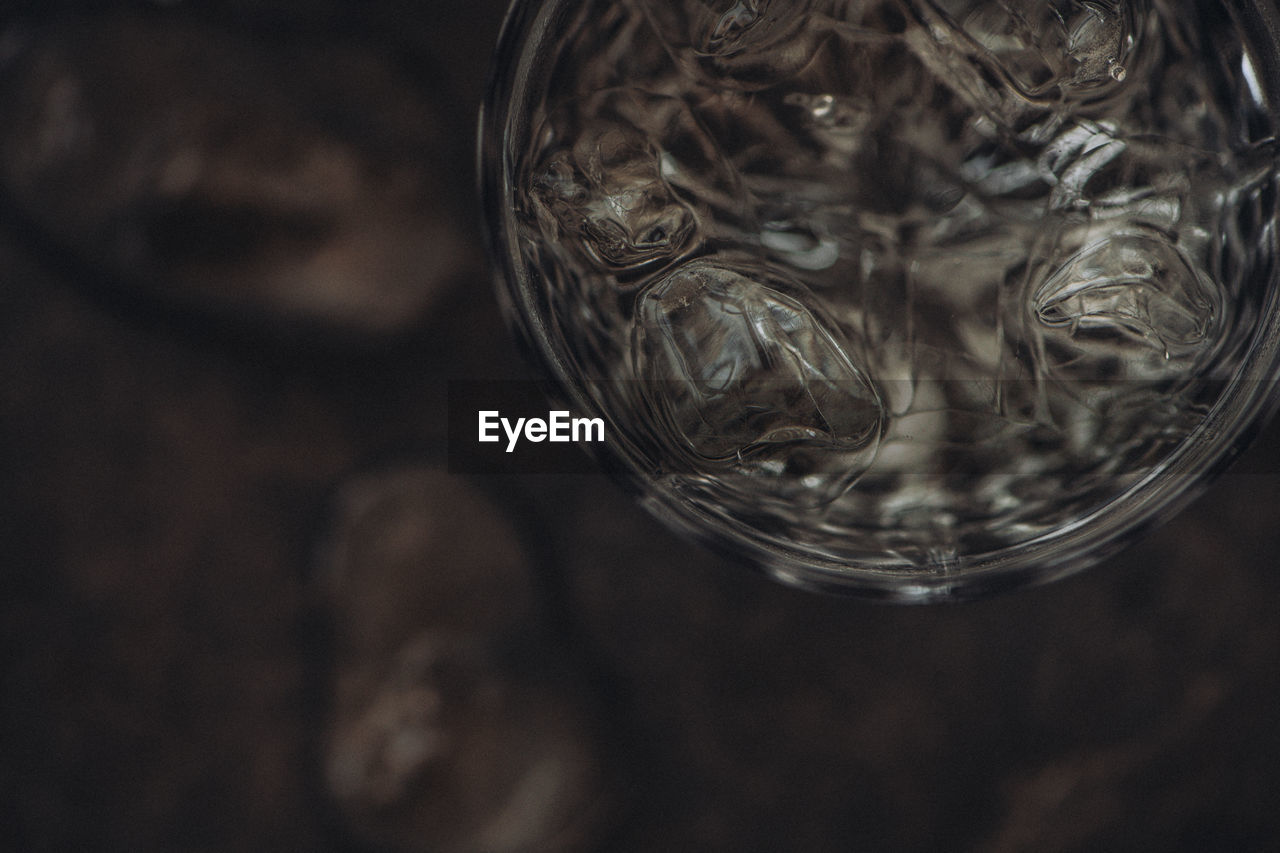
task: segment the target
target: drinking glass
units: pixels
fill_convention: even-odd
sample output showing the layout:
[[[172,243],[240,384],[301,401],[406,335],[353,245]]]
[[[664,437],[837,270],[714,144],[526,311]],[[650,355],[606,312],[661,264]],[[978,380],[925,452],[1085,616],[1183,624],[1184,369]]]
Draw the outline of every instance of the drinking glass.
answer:
[[[490,244],[506,309],[565,406],[606,423],[606,441],[591,450],[659,519],[796,585],[898,601],[955,600],[1058,578],[1099,560],[1184,507],[1237,455],[1274,409],[1280,358],[1276,234],[1280,16],[1271,0],[806,0],[515,0],[503,30],[481,123],[481,180]]]

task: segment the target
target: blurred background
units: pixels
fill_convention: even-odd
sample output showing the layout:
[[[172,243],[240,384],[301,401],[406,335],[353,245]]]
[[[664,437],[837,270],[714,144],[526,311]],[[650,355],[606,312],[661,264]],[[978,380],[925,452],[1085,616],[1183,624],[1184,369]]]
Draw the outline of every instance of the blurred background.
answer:
[[[445,407],[449,381],[530,378],[498,313],[483,255],[473,177],[474,124],[504,6],[497,0],[249,0],[10,3],[0,13],[0,813],[6,850],[425,851],[1270,850],[1280,836],[1274,791],[1280,789],[1280,576],[1280,428],[1270,427],[1192,509],[1110,562],[1058,584],[967,605],[896,608],[791,591],[665,532],[602,475],[449,474]]]

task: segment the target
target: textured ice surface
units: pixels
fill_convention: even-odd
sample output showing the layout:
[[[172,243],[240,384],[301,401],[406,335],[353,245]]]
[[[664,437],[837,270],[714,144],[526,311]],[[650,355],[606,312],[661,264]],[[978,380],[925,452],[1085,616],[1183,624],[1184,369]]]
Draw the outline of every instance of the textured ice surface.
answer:
[[[1052,93],[1061,96],[1123,80],[1126,75],[1125,61],[1135,37],[1130,11],[1132,0],[998,0],[922,0],[931,14],[925,13],[941,43],[953,42],[975,62],[987,65],[1024,95],[1035,97]]]
[[[588,261],[612,272],[628,274],[656,263],[669,262],[688,246],[696,231],[696,215],[690,207],[679,200],[662,174],[662,151],[633,125],[604,123],[576,140],[573,146],[554,153],[535,176],[534,196],[555,220],[565,237],[574,243]]]
[[[628,88],[603,90],[585,101],[561,109],[546,126],[551,143],[530,176],[532,200],[547,236],[574,249],[581,260],[618,283],[634,282],[639,274],[651,273],[693,250],[717,230],[717,220],[737,224],[745,204],[737,176],[710,135],[682,100]]]
[[[997,0],[910,0],[911,11],[922,26],[907,29],[906,40],[923,64],[981,115],[1011,130],[1024,131],[1039,109],[1048,108],[1058,116],[1069,103],[1108,96],[1127,77],[1127,63],[1138,39],[1131,7],[1141,3],[1106,0]]]
[[[874,457],[884,417],[879,397],[864,372],[853,364],[834,333],[804,301],[811,298],[802,288],[762,265],[695,260],[679,268],[644,292],[638,307],[634,343],[637,368],[644,393],[679,453],[689,456],[694,470],[721,469],[730,474],[747,474],[764,481],[763,490],[818,504],[834,499]]]
[[[647,16],[660,40],[682,66],[703,79],[734,87],[753,88],[766,86],[793,74],[811,60],[820,35],[813,27],[809,13],[817,3],[813,0],[633,0]]]
[[[1151,349],[1164,360],[1183,357],[1208,343],[1220,315],[1220,293],[1197,272],[1175,244],[1159,232],[1114,231],[1090,243],[1069,258],[1038,287],[1032,298],[1036,317],[1044,326],[1063,331],[1085,348],[1090,338],[1101,338],[1117,348],[1136,346]],[[1123,352],[1125,359],[1132,360],[1135,354]]]

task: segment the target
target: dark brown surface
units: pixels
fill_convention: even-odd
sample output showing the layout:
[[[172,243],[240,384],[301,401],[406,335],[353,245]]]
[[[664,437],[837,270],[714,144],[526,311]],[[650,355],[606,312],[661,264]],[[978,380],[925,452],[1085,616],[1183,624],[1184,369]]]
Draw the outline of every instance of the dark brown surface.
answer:
[[[413,98],[445,143],[430,164],[382,150],[350,127],[363,99],[272,126],[294,153],[328,145],[370,174],[399,157],[420,175],[407,205],[443,204],[399,235],[397,252],[443,241],[466,254],[444,277],[429,263],[405,280],[435,290],[393,323],[342,323],[343,313],[308,312],[287,301],[241,299],[234,264],[219,278],[152,254],[139,277],[99,238],[139,196],[111,197],[118,156],[156,136],[140,119],[83,150],[83,206],[66,186],[22,188],[7,160],[0,270],[0,814],[8,849],[140,851],[434,849],[432,835],[390,816],[349,817],[325,786],[326,733],[343,694],[336,687],[353,600],[324,587],[322,555],[342,525],[342,495],[373,473],[442,467],[448,379],[526,375],[502,326],[481,263],[473,211],[432,186],[469,181],[472,116],[501,11],[494,0],[373,3],[358,15],[342,2],[94,5],[94,16],[143,9],[149,30],[254,52],[299,30],[365,57],[370,98]],[[1189,511],[1116,559],[1057,585],[967,605],[900,609],[790,591],[668,535],[601,476],[475,477],[459,488],[478,489],[519,533],[486,533],[525,543],[527,578],[501,585],[509,599],[491,609],[456,591],[495,582],[472,554],[408,541],[438,593],[427,606],[386,586],[412,583],[412,572],[365,575],[369,630],[420,614],[423,632],[439,631],[443,610],[484,614],[461,622],[479,637],[520,635],[530,665],[508,679],[511,660],[493,666],[533,708],[529,740],[563,743],[562,722],[605,718],[600,730],[581,724],[607,780],[608,817],[564,842],[569,850],[1267,850],[1280,838],[1280,729],[1273,720],[1280,697],[1280,576],[1280,429],[1274,428]],[[62,62],[137,65],[138,57],[112,54],[112,28],[41,13],[44,41],[7,41],[0,64],[0,103],[10,110],[16,93],[47,106],[51,90],[14,73],[14,59],[73,32],[96,33],[97,53],[71,51]],[[348,192],[308,196],[326,222],[357,222],[348,204],[392,204],[363,177]],[[272,234],[282,196],[249,193],[232,225]],[[257,121],[228,149],[202,138],[227,175],[265,127]],[[181,62],[163,76],[178,105],[207,97],[212,83],[181,87]],[[11,152],[40,127],[0,119],[0,148]],[[341,279],[349,307],[369,298],[359,274]],[[501,715],[471,722],[511,737]]]

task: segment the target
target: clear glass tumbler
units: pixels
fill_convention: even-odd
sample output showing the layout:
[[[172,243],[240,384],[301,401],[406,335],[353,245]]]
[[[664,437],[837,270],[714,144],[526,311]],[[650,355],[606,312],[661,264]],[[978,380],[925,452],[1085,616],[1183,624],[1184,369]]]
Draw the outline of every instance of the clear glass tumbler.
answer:
[[[1274,408],[1280,351],[1276,250],[1280,16],[1270,0],[517,0],[508,14],[482,119],[482,186],[492,250],[509,312],[568,406],[607,423],[600,457],[664,522],[742,556],[788,583],[906,602],[964,598],[1063,576],[1101,558],[1186,505],[1242,448]]]

